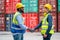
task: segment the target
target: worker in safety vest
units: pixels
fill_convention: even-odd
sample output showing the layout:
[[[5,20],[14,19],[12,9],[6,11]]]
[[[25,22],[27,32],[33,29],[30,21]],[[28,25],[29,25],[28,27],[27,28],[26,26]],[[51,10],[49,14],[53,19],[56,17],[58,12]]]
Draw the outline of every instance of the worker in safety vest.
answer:
[[[41,33],[43,37],[43,40],[50,40],[50,39],[52,35],[53,33],[54,35],[54,28],[52,22],[52,18],[51,14],[50,14],[52,9],[52,5],[50,4],[45,4],[44,7],[44,15],[43,13],[44,17],[41,22],[41,23],[37,25],[39,26],[37,26],[32,30],[35,30],[41,28]]]
[[[23,40],[23,35],[28,28],[24,25],[24,21],[22,15],[22,14],[24,11],[24,5],[21,3],[17,3],[16,6],[17,12],[14,14],[12,22],[11,32],[12,32],[14,40]]]

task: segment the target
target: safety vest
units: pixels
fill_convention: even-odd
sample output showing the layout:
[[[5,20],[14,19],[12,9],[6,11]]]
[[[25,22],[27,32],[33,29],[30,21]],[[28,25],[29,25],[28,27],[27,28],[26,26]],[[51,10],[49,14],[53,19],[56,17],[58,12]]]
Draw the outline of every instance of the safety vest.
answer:
[[[17,12],[16,12],[13,18],[13,23],[17,25],[18,25],[18,21],[16,19],[17,16],[20,15],[22,17],[21,13]],[[21,23],[24,24],[24,22]],[[23,21],[23,18],[22,19]]]
[[[20,12],[16,12],[13,18],[12,23],[11,32],[14,33],[25,33],[25,30],[22,30],[18,24],[18,22],[16,18],[19,14],[21,17],[22,17],[21,13]],[[23,18],[20,19],[24,20],[23,19]],[[24,24],[23,22],[21,23]]]
[[[48,22],[47,21],[48,15],[49,15],[51,14],[47,14],[42,21],[42,26],[41,27],[42,31],[41,29],[41,34],[45,34],[48,28]],[[54,28],[53,25],[49,33],[52,34],[54,34]]]

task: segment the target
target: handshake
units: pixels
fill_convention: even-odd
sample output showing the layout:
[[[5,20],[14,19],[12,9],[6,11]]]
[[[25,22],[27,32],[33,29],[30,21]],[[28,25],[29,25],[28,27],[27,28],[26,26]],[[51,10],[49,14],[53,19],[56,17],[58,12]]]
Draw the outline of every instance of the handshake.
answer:
[[[28,28],[27,30],[29,30],[31,32],[35,32],[35,30],[33,29]]]
[[[31,29],[30,28],[26,29],[29,30],[31,32],[35,32],[35,29]]]

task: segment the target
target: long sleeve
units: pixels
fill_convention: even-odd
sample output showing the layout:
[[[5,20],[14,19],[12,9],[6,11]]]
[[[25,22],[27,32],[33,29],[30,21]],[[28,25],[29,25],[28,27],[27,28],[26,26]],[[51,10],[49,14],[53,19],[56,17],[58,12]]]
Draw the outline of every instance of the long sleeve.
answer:
[[[42,20],[41,23],[40,23],[34,28],[35,30],[40,28],[42,24]]]
[[[16,18],[21,29],[26,30],[26,26],[23,24],[23,20],[21,16],[19,14]]]
[[[50,34],[49,33],[52,27],[52,16],[50,15],[49,14],[47,19],[48,23],[48,28],[46,32],[46,34]]]

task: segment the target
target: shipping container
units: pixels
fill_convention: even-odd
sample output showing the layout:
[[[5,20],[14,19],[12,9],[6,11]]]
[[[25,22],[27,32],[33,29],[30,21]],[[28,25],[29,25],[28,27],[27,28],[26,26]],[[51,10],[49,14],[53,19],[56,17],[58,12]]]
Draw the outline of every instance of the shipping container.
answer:
[[[47,3],[50,3],[52,6],[52,12],[56,12],[57,8],[56,5],[57,7],[57,0],[47,0]]]
[[[13,10],[12,12],[12,9],[13,5],[12,7],[13,3],[12,2],[14,1],[10,0],[6,0],[5,9],[6,7],[6,14],[12,14]]]
[[[38,0],[21,0],[21,1],[24,5],[25,6],[24,11],[25,12],[38,12]],[[33,9],[33,10],[32,11],[32,9]]]
[[[47,1],[48,0],[39,0],[38,7],[39,5],[39,13],[42,12],[43,12],[43,7],[45,3],[46,5]]]
[[[0,0],[0,13],[4,13],[5,11],[5,0]]]
[[[60,13],[58,13],[58,32],[60,32]]]
[[[32,13],[27,13],[25,14],[24,12],[23,16],[25,20],[23,21],[25,21],[25,25],[30,28],[32,29],[33,28],[36,26],[37,26],[38,22],[38,13],[34,12],[30,12]]]
[[[18,2],[19,4],[21,0],[13,0],[12,2],[13,6],[12,4],[12,10],[14,14],[16,11],[16,5]]]
[[[35,28],[33,27],[37,26],[38,22],[38,14],[36,13],[29,13],[31,14],[27,14],[27,26],[28,24],[30,28]],[[29,21],[28,22],[28,20],[29,20]]]
[[[21,0],[6,0],[6,14],[12,14],[16,12],[16,5],[18,2],[19,4]]]
[[[23,17],[24,23],[27,27],[26,23],[27,25],[27,14],[23,13],[22,15]]]
[[[58,0],[58,12],[60,12],[60,0]]]
[[[56,12],[51,12],[53,23],[52,21],[54,28],[54,30],[57,31],[57,19]],[[40,23],[43,18],[43,13],[42,11],[39,15],[39,21]]]
[[[0,31],[5,31],[5,16],[2,14],[0,14]]]
[[[7,14],[5,15],[6,19],[6,31],[10,31],[11,25],[12,27],[12,22],[13,14]]]
[[[57,32],[57,17],[56,12],[52,12],[51,15],[52,13],[53,20],[53,24],[55,32]]]

